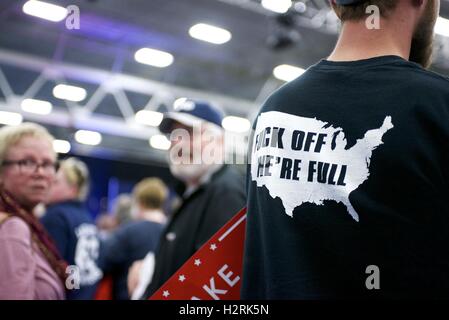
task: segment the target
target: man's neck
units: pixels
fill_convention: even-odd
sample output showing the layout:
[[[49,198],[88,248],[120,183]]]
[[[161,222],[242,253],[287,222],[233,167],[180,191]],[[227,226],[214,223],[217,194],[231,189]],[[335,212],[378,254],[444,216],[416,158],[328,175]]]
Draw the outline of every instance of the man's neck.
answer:
[[[354,61],[389,55],[399,56],[408,61],[410,55],[411,41],[412,34],[407,31],[404,25],[400,23],[396,23],[393,29],[386,20],[381,20],[381,28],[377,30],[375,29],[368,29],[365,25],[365,20],[355,22],[345,22],[342,27],[341,33],[335,49],[327,60],[334,61]]]
[[[162,210],[158,209],[142,209],[141,216],[143,220],[152,221],[160,223],[165,223],[166,219],[165,215],[163,214]]]
[[[193,181],[186,182],[186,189],[184,193],[185,197],[190,195],[197,189],[202,185],[208,182],[214,174],[222,168],[224,164],[220,163],[221,164],[215,164],[209,167],[208,170],[204,174]]]

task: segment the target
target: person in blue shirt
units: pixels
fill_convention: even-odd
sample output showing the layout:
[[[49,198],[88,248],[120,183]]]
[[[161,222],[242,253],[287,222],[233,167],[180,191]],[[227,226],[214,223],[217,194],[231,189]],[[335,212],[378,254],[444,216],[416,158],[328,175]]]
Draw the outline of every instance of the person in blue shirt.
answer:
[[[112,295],[114,300],[126,300],[130,299],[130,295],[127,282],[129,270],[133,263],[144,258],[148,254],[155,251],[158,245],[160,237],[166,221],[166,217],[162,209],[168,195],[168,190],[164,183],[158,178],[146,178],[140,182],[134,187],[132,197],[133,201],[132,210],[132,215],[135,220],[121,226],[108,238],[103,242],[102,251],[101,266],[105,274],[111,274],[113,281],[113,289]]]
[[[74,300],[86,300],[93,299],[96,291],[97,284],[103,275],[98,265],[100,245],[97,229],[84,203],[89,190],[89,172],[87,167],[81,160],[70,158],[62,161],[53,186],[50,191],[47,201],[47,210],[41,221],[48,232],[54,240],[61,255],[70,266],[68,270],[69,279],[66,284],[67,294],[67,299]]]

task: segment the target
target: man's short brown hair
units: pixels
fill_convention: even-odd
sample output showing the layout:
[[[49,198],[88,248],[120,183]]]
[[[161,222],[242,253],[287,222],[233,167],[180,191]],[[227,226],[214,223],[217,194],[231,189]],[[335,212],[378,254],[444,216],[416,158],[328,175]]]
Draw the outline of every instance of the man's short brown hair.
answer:
[[[388,16],[389,11],[394,10],[398,4],[398,0],[367,0],[355,5],[350,5],[344,6],[335,4],[335,1],[331,0],[331,4],[335,12],[342,22],[349,21],[355,21],[360,20],[366,18],[369,13],[366,13],[366,7],[373,5],[378,7],[382,17]]]
[[[168,193],[167,187],[165,185],[160,179],[156,178],[146,178],[140,182],[136,185],[133,191],[133,196],[135,201],[141,206],[146,209],[161,209],[167,197]]]

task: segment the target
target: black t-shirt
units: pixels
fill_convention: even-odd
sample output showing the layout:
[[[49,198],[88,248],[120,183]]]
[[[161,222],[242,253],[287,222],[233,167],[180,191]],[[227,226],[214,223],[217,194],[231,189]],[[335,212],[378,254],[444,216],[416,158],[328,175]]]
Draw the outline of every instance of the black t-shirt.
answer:
[[[282,87],[267,100],[256,119],[249,152],[251,159],[247,174],[248,210],[242,293],[243,299],[304,299],[384,297],[388,298],[449,296],[449,82],[447,78],[424,70],[418,65],[395,56],[385,56],[360,61],[346,62],[321,61],[300,77]]]

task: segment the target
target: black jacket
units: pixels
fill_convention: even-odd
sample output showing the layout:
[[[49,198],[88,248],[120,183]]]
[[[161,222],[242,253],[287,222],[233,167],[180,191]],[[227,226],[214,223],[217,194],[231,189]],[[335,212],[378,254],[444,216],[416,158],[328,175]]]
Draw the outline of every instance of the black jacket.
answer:
[[[148,298],[168,280],[189,258],[241,209],[246,205],[244,178],[233,168],[225,166],[212,176],[207,184],[203,185],[185,200],[180,207],[173,215],[162,235],[156,257],[156,263],[152,281],[148,287],[143,298]]]

